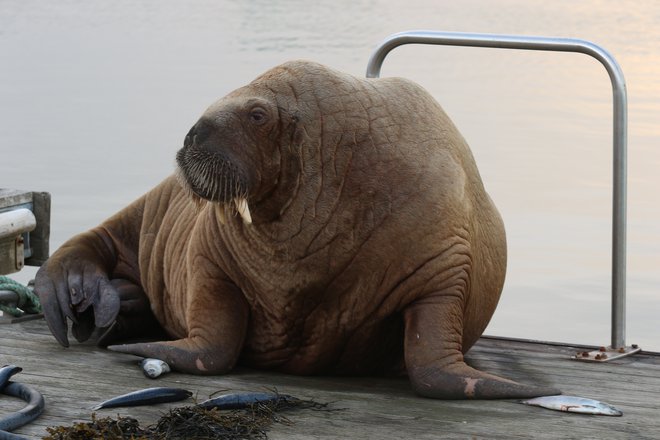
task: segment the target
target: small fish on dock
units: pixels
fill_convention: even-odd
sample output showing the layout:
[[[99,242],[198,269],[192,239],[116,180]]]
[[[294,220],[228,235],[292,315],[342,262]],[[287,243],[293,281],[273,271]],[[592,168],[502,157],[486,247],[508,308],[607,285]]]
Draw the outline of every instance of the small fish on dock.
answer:
[[[6,386],[12,376],[22,371],[22,368],[18,367],[14,365],[4,365],[0,370],[0,391]]]
[[[2,394],[19,398],[27,402],[27,406],[18,411],[4,415],[0,419],[0,439],[12,439],[12,434],[7,431],[12,431],[31,422],[40,416],[44,410],[45,406],[45,401],[42,394],[31,387],[21,383],[9,381],[2,391]]]
[[[547,396],[535,398],[519,402],[527,405],[538,406],[552,410],[585,414],[615,416],[622,416],[622,412],[611,405],[596,400],[573,396],[558,395],[554,396]]]
[[[107,400],[92,408],[94,410],[105,408],[109,408],[127,406],[135,406],[148,405],[160,403],[174,402],[184,400],[192,396],[192,392],[180,388],[156,387],[139,390],[115,397],[111,399]]]
[[[171,370],[169,366],[166,362],[159,359],[149,358],[144,358],[139,364],[142,370],[146,377],[153,379],[158,377],[163,374],[170,372]]]
[[[41,415],[45,407],[45,401],[42,394],[31,387],[21,383],[15,382],[9,380],[12,376],[22,371],[22,368],[12,365],[7,365],[0,368],[0,393],[10,396],[19,398],[27,402],[27,406],[18,411],[7,414],[3,414],[0,418],[0,440],[20,440],[25,438],[10,432],[31,422]]]
[[[288,403],[298,401],[295,397],[285,394],[262,392],[248,392],[244,393],[234,393],[222,395],[205,401],[197,405],[207,409],[215,408],[222,410],[247,408],[252,405],[259,403],[269,404],[272,403],[276,404],[286,402]]]

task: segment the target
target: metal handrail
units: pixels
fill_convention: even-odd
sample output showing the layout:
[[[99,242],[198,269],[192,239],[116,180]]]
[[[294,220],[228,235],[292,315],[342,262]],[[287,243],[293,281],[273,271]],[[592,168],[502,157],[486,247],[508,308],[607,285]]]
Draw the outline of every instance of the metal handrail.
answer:
[[[425,44],[531,50],[569,52],[583,53],[596,59],[607,69],[612,85],[613,95],[613,195],[612,244],[612,295],[611,318],[611,347],[615,349],[625,347],[626,265],[627,157],[627,96],[624,75],[617,61],[603,48],[591,42],[578,39],[524,36],[427,31],[408,31],[391,35],[384,40],[371,56],[368,63],[366,77],[371,78],[379,77],[382,63],[389,52],[400,45],[411,44]]]

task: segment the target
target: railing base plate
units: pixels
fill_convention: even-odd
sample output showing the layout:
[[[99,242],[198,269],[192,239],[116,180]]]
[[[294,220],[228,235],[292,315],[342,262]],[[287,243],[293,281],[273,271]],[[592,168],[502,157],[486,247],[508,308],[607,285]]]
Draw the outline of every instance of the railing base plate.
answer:
[[[592,351],[582,351],[573,356],[572,359],[581,361],[592,362],[606,362],[625,357],[641,351],[641,347],[634,345],[617,348],[614,348],[610,346],[606,347],[600,347],[600,349]]]

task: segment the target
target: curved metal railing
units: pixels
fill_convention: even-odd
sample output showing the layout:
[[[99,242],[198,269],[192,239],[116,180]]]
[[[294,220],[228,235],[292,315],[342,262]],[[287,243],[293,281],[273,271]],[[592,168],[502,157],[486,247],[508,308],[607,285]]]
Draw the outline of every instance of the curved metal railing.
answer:
[[[382,64],[388,53],[396,47],[407,44],[424,44],[549,51],[584,53],[598,60],[607,70],[612,84],[613,96],[613,196],[612,243],[612,295],[611,318],[611,347],[616,350],[625,347],[626,263],[627,159],[627,96],[625,80],[621,68],[611,54],[601,47],[588,41],[577,39],[528,36],[519,36],[431,31],[408,31],[391,35],[384,40],[372,54],[368,63],[366,76],[370,78],[379,77]]]

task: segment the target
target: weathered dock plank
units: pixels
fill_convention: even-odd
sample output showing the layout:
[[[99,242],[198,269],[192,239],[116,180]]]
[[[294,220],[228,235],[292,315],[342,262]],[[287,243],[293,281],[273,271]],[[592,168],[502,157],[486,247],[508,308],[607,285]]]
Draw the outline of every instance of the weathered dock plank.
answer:
[[[219,391],[258,391],[270,389],[321,402],[332,402],[331,407],[343,410],[329,412],[306,410],[286,414],[293,424],[275,424],[268,433],[270,439],[334,439],[357,438],[381,439],[492,438],[534,438],[543,439],[566,438],[652,439],[660,436],[659,400],[660,388],[660,354],[646,353],[604,364],[583,363],[568,359],[582,347],[541,344],[522,341],[482,338],[468,355],[468,361],[476,367],[523,382],[544,384],[560,388],[567,394],[593,398],[615,405],[625,413],[622,417],[589,416],[556,412],[523,405],[511,400],[493,401],[439,401],[417,397],[411,391],[406,378],[297,377],[267,372],[241,369],[227,376],[202,377],[172,373],[154,381],[143,376],[137,365],[137,358],[104,350],[88,344],[74,344],[68,349],[60,348],[49,333],[44,321],[39,320],[0,326],[0,365],[12,363],[25,369],[14,380],[29,384],[42,392],[46,400],[46,409],[40,419],[16,432],[30,438],[40,438],[46,434],[45,427],[89,420],[92,406],[110,397],[137,389],[155,386],[174,386],[190,389],[200,401]],[[171,407],[187,404],[183,402],[135,408],[117,408],[98,411],[101,416],[132,416],[147,424],[154,422]],[[20,400],[0,395],[0,416],[24,406]]]

